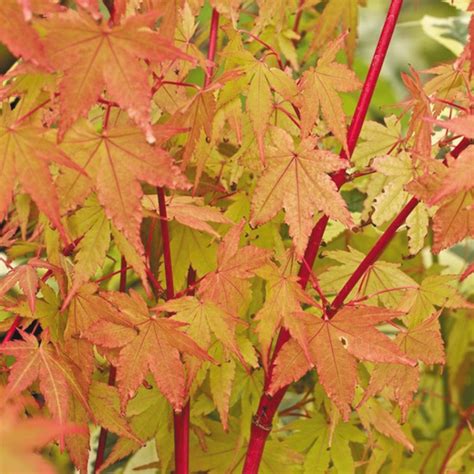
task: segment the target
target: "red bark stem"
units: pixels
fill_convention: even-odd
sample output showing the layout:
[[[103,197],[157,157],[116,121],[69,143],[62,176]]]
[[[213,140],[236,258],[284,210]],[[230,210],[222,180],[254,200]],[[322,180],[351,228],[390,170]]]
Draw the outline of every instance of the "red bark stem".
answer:
[[[283,345],[287,342],[290,337],[289,333],[286,329],[282,329],[277,340],[269,373],[265,381],[264,393],[260,401],[259,407],[252,426],[251,435],[244,472],[246,474],[257,474],[265,442],[271,430],[272,419],[288,387],[283,387],[272,396],[267,395],[266,391],[270,385],[275,358]],[[419,202],[416,198],[412,198],[391,223],[340,291],[334,300],[328,313],[332,317],[343,303],[345,299],[366,271],[377,259],[392,239],[397,231]],[[455,158],[470,145],[471,141],[465,138],[452,150],[451,155]],[[308,278],[304,282],[300,279],[300,284],[305,288]],[[323,226],[319,227],[317,223],[318,232],[324,232]],[[306,268],[303,264],[299,272],[301,277],[301,269]]]
[[[181,413],[174,413],[174,432],[175,474],[188,474],[189,470],[189,401],[183,409]],[[170,240],[168,222],[165,196],[163,188],[157,188],[158,200],[162,238],[167,300],[173,299],[175,295],[174,290],[173,275],[170,246]]]
[[[157,191],[162,237],[163,253],[167,299],[174,299],[174,291],[173,274],[171,257],[169,229],[168,222],[165,193],[163,187],[158,187]]]
[[[101,427],[99,438],[96,458],[94,468],[94,473],[96,473],[104,462],[106,444],[108,433],[108,429]],[[119,292],[126,292],[127,280],[127,270],[128,268],[126,260],[122,255],[121,261],[120,276]],[[109,372],[108,385],[112,386],[115,385],[116,377],[116,368],[110,364]]]
[[[446,469],[448,465],[450,459],[456,445],[459,440],[464,429],[468,424],[470,418],[474,412],[474,405],[471,405],[470,407],[464,414],[459,422],[453,437],[441,464],[438,474],[446,474]]]
[[[352,155],[358,140],[383,65],[393,34],[399,14],[403,4],[403,0],[392,0],[371,63],[353,116],[348,130],[347,139],[347,144],[350,155]],[[300,274],[300,279],[304,288],[307,284],[309,276],[309,271],[312,267],[319,250],[319,249],[329,218],[323,215],[317,223],[312,232],[305,253],[304,258],[308,265],[302,267]],[[339,173],[336,173],[333,179],[339,189],[346,181],[345,173],[342,169]],[[342,148],[340,156],[347,160],[351,159]]]
[[[380,256],[395,235],[396,231],[404,224],[407,218],[420,201],[413,197],[405,206],[387,228],[344,285],[338,293],[332,303],[330,308],[327,313],[331,318],[343,304],[345,300],[359,280],[365,273],[368,269]],[[457,158],[462,151],[469,146],[471,140],[464,138],[453,150],[450,155]]]
[[[214,71],[214,63],[217,45],[218,32],[219,18],[219,14],[216,9],[213,9],[212,12],[209,37],[209,42],[207,58],[211,63],[208,66],[204,83],[204,87],[207,87],[211,81]]]
[[[174,413],[174,436],[175,458],[175,474],[189,474],[189,442],[190,420],[190,402],[188,401],[180,414]],[[169,232],[164,191],[162,188],[158,188],[158,198],[161,228],[162,234],[167,298],[171,300],[175,296],[174,291]],[[214,63],[217,45],[219,20],[219,14],[216,9],[212,9],[209,37],[209,42],[207,58],[210,63],[207,68],[206,75],[204,82],[204,87],[207,87],[211,82],[214,71]],[[195,276],[194,271],[190,268],[188,276],[188,286],[193,283]]]
[[[349,153],[352,154],[361,131],[388,49],[403,2],[403,0],[392,0],[367,74],[348,132],[347,141]],[[286,391],[286,387],[282,388],[271,397],[265,393],[271,380],[273,368],[273,363],[280,349],[289,338],[289,333],[284,328],[280,330],[273,355],[271,367],[266,377],[264,392],[260,401],[259,407],[252,423],[250,439],[243,472],[245,474],[257,474],[263,453],[266,440],[271,430],[272,419]],[[304,256],[305,264],[301,266],[299,274],[301,287],[305,288],[310,276],[310,272],[319,249],[328,221],[328,216],[323,216],[317,223],[312,232]],[[345,174],[342,170],[333,177],[338,189],[346,181]],[[350,159],[343,150],[340,156],[347,160]]]

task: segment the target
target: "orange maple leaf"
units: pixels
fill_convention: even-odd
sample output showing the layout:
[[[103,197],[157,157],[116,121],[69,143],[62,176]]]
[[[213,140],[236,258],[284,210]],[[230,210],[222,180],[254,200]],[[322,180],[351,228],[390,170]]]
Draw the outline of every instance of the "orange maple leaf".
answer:
[[[363,399],[359,404],[360,405],[384,389],[388,389],[391,399],[395,400],[400,406],[402,417],[402,422],[406,420],[408,409],[413,400],[413,396],[418,388],[420,376],[418,367],[411,367],[406,365],[392,364],[380,364],[374,370],[371,376],[370,382]],[[444,355],[443,342],[441,337],[438,318],[441,313],[437,312],[417,326],[397,335],[395,342],[400,348],[404,354],[413,359],[422,361],[426,364],[444,363],[445,359]]]
[[[99,346],[106,348],[119,348],[120,352],[117,367],[117,385],[120,393],[122,409],[126,406],[128,400],[134,396],[141,383],[150,371],[153,375],[159,389],[170,402],[177,413],[182,409],[185,397],[185,372],[183,363],[180,357],[180,352],[186,353],[203,360],[214,360],[188,336],[181,329],[185,324],[169,318],[158,317],[155,312],[151,314],[145,302],[138,293],[131,291],[131,295],[115,292],[101,294],[117,309],[115,317],[102,320],[93,325],[84,336]]]
[[[144,181],[152,185],[185,189],[189,186],[186,178],[173,163],[171,155],[156,145],[152,146],[146,142],[140,130],[135,127],[124,125],[97,132],[85,121],[80,120],[72,127],[65,136],[63,147],[73,155],[76,162],[86,170],[90,178],[83,176],[76,172],[66,172],[58,181],[66,207],[72,207],[82,202],[95,187],[99,201],[104,207],[106,215],[138,251],[143,256],[143,247],[140,237],[140,226],[142,219],[141,199],[143,194],[139,181]]]
[[[331,152],[318,149],[316,140],[312,138],[306,138],[295,148],[291,135],[281,129],[272,128],[272,136],[274,145],[267,148],[267,154],[268,166],[259,180],[253,196],[251,210],[251,225],[258,225],[268,222],[283,208],[285,212],[285,220],[289,226],[289,230],[299,257],[303,255],[310,234],[314,225],[313,218],[317,211],[322,211],[330,217],[339,221],[348,226],[352,225],[351,216],[344,201],[328,173],[334,172],[347,167],[347,163]]]
[[[159,16],[156,12],[128,17],[121,25],[111,26],[104,20],[99,24],[87,14],[70,9],[65,12],[53,16],[43,23],[45,31],[44,43],[47,56],[52,65],[59,71],[64,73],[60,83],[60,120],[59,135],[61,139],[68,127],[78,118],[85,115],[98,98],[105,87],[110,98],[126,110],[136,123],[147,132],[147,140],[151,143],[155,141],[150,121],[150,109],[152,90],[144,60],[159,62],[172,59],[192,60],[192,59],[151,29]]]
[[[255,271],[268,261],[269,251],[252,246],[239,248],[240,237],[244,224],[244,220],[238,225],[234,226],[224,238],[218,249],[217,258],[217,269],[213,272],[208,273],[202,280],[198,289],[198,295],[205,300],[209,300],[221,306],[232,314],[239,314],[243,306],[248,303],[251,284],[248,279],[255,275]]]
[[[87,407],[88,403],[83,392],[69,366],[57,352],[51,344],[45,341],[40,344],[34,335],[20,331],[23,340],[9,342],[0,348],[1,352],[15,357],[16,361],[11,368],[6,389],[6,397],[12,397],[18,395],[37,380],[39,380],[40,389],[46,401],[46,405],[55,419],[63,426],[67,426],[69,399],[72,393]],[[59,444],[64,447],[64,440],[62,436]]]
[[[0,434],[0,468],[3,473],[27,473],[56,474],[56,469],[39,454],[40,448],[56,438],[62,439],[66,434],[80,433],[84,431],[81,427],[71,424],[65,425],[54,420],[36,416],[32,418],[23,418],[21,414],[25,407],[18,401],[5,400],[0,392]]]
[[[321,383],[342,414],[344,419],[348,420],[357,380],[356,359],[378,362],[386,362],[413,365],[417,363],[405,355],[399,347],[374,327],[379,324],[400,316],[401,313],[382,308],[366,306],[345,306],[331,319],[323,319],[307,312],[297,312],[293,314],[289,328],[294,339],[284,345],[275,362],[275,368],[269,393],[273,394],[281,387],[301,378],[308,369],[315,366]]]
[[[41,210],[50,220],[60,233],[64,241],[68,244],[68,237],[60,219],[59,200],[49,168],[49,163],[55,163],[63,167],[73,168],[78,175],[83,175],[84,171],[53,143],[48,139],[46,130],[30,124],[26,118],[29,112],[19,118],[17,109],[10,111],[8,106],[2,109],[2,115],[0,119],[0,221],[4,218],[11,202],[16,181],[20,182],[23,188],[33,199]]]
[[[38,34],[28,22],[31,18],[32,14],[31,8],[22,8],[19,1],[15,0],[3,0],[0,4],[0,24],[2,25],[0,29],[0,41],[6,45],[15,56],[21,56],[26,60],[31,61],[33,64],[45,66],[48,64],[43,45]]]

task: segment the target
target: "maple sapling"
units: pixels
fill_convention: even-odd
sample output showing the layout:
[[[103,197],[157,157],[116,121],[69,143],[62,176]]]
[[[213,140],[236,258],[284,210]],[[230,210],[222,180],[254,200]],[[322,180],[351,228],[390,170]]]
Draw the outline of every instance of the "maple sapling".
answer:
[[[420,73],[411,67],[389,81],[380,79],[384,63],[406,44],[395,33],[404,0],[387,1],[380,35],[369,60],[357,43],[370,30],[357,24],[378,18],[364,0],[211,2],[158,0],[3,0],[0,4],[0,40],[16,57],[0,86],[0,238],[2,269],[0,277],[0,408],[2,473],[51,472],[57,468],[84,473],[141,470],[178,473],[368,472],[471,472],[469,428],[473,414],[468,366],[471,354],[473,266],[469,259],[474,229],[474,117],[472,110],[474,35],[474,2],[439,2],[418,11],[438,16],[435,28],[428,16],[419,21],[400,20],[413,31],[426,31],[446,58]],[[413,63],[432,62],[412,46]]]

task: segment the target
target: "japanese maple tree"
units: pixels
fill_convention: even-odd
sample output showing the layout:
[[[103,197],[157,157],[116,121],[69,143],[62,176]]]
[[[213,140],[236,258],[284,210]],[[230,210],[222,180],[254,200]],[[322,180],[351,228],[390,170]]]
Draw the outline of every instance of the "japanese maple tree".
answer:
[[[374,95],[386,56],[397,52],[391,42],[404,0],[387,1],[385,18],[368,68],[357,57],[359,14],[365,0],[208,0],[1,0],[0,5],[0,41],[16,56],[0,85],[0,328],[0,472],[55,472],[54,462],[68,472],[118,472],[139,468],[163,473],[468,472],[474,468],[469,431],[474,405],[472,397],[473,285],[474,189],[474,2],[453,1],[468,29],[453,59],[420,72],[407,67],[401,76],[406,98],[400,103],[375,103]]]

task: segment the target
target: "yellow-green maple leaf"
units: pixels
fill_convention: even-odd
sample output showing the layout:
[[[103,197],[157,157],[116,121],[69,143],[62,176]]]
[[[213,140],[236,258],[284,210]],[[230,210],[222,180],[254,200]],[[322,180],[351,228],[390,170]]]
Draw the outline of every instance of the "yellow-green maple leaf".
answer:
[[[317,141],[312,138],[306,138],[299,145],[295,146],[292,137],[282,129],[272,128],[273,145],[267,148],[268,165],[258,182],[252,198],[251,215],[250,225],[257,225],[265,223],[272,219],[281,209],[285,209],[285,220],[289,226],[289,230],[299,258],[303,255],[309,236],[314,225],[314,217],[318,211],[322,211],[331,218],[338,220],[347,226],[352,226],[351,216],[343,200],[329,174],[347,167],[347,163],[331,152],[322,150],[317,147]]]

